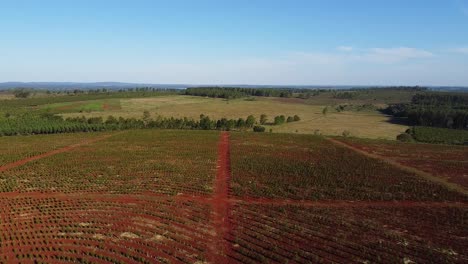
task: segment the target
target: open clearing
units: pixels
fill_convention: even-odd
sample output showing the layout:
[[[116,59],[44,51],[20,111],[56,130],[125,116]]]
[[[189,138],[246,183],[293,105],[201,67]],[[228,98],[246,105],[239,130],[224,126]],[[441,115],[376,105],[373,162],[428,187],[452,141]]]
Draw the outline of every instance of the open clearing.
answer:
[[[75,116],[100,117],[106,118],[110,115],[116,116],[141,118],[144,110],[149,111],[153,117],[157,115],[168,117],[189,117],[197,119],[203,114],[215,119],[224,118],[245,118],[249,115],[254,115],[258,120],[261,114],[266,114],[271,122],[276,115],[292,116],[298,114],[302,121],[289,123],[278,126],[267,126],[267,130],[271,128],[275,132],[310,134],[319,133],[326,135],[341,135],[346,129],[354,136],[360,137],[394,139],[399,134],[406,130],[407,126],[389,123],[390,118],[377,111],[358,111],[335,112],[332,106],[341,102],[320,99],[314,100],[305,100],[294,98],[268,98],[256,97],[254,101],[247,99],[224,100],[217,98],[209,98],[176,95],[149,98],[119,99],[111,99],[99,101],[93,101],[92,105],[96,109],[89,107],[85,110],[79,110],[90,101],[80,103],[76,102],[56,105],[47,105],[42,107],[51,109],[55,112],[60,112],[65,117]],[[325,116],[322,112],[327,105],[330,109]],[[105,105],[114,106],[106,109]]]
[[[466,218],[468,211],[468,197],[464,194],[349,149],[317,136],[308,135],[264,134],[207,131],[131,130],[117,133],[89,133],[89,139],[75,139],[68,147],[63,145],[47,148],[43,145],[17,140],[18,160],[30,159],[16,166],[3,165],[0,174],[0,262],[27,262],[33,260],[44,262],[120,263],[328,263],[332,262],[361,263],[409,263],[413,262],[464,263],[468,262]],[[42,137],[50,143],[60,139],[63,135]],[[11,153],[14,147],[0,149],[1,156]]]

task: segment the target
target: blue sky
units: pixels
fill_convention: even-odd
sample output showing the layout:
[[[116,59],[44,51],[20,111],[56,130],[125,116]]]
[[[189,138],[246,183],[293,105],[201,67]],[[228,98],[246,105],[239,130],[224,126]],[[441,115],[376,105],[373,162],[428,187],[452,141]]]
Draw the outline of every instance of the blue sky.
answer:
[[[114,0],[46,1],[0,0],[0,81],[78,81],[83,82],[106,81],[211,84],[297,84],[336,85],[340,84],[361,85],[468,85],[468,0],[399,0],[395,1],[385,0],[322,0],[267,0],[206,1],[202,0],[170,1]]]

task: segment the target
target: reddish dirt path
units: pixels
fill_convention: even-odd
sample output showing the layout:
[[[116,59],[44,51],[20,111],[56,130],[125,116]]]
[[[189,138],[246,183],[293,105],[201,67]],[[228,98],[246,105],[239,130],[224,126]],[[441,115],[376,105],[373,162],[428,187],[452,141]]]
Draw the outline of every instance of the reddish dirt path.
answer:
[[[215,238],[212,245],[210,247],[212,253],[209,258],[212,263],[228,263],[227,255],[231,245],[224,239],[230,231],[229,212],[229,192],[230,170],[229,147],[229,134],[222,131],[218,147],[218,153],[217,172],[214,189],[214,195],[212,201],[213,211],[213,221],[215,233]]]
[[[345,143],[335,139],[326,137],[326,139],[331,142],[337,145],[344,147],[361,154],[370,158],[380,160],[385,162],[393,166],[411,173],[415,174],[428,180],[443,185],[449,189],[463,194],[468,195],[468,190],[457,184],[452,183],[443,178],[437,177],[428,173],[412,167],[404,165],[392,159],[388,158],[378,155],[367,152],[358,148]]]
[[[64,147],[41,154],[24,159],[13,162],[2,166],[0,166],[0,172],[1,172],[20,166],[32,161],[38,160],[44,158],[65,152],[66,152],[81,146],[103,140],[111,136],[115,135],[117,134],[110,134],[112,135],[107,135],[93,139],[87,140],[82,141],[82,142]]]

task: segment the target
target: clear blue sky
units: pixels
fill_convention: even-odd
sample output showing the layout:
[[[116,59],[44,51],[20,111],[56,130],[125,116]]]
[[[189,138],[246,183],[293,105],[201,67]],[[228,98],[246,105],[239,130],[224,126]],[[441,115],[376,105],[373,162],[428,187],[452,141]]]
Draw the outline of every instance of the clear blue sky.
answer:
[[[202,0],[170,1],[122,1],[114,0],[46,1],[0,0],[0,81],[77,81],[84,82],[105,81],[212,84],[317,84],[440,85],[468,85],[468,0],[341,0],[305,1],[287,0],[228,0],[206,1]]]

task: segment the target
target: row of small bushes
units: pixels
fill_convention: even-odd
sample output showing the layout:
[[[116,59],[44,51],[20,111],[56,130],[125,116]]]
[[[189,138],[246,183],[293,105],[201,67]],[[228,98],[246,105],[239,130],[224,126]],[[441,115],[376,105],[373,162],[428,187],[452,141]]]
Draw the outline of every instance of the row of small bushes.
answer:
[[[464,145],[468,145],[468,131],[464,130],[460,130],[441,128],[416,126],[409,129],[404,133],[397,136],[397,140],[405,142],[414,142],[412,141],[428,143],[445,144]]]

